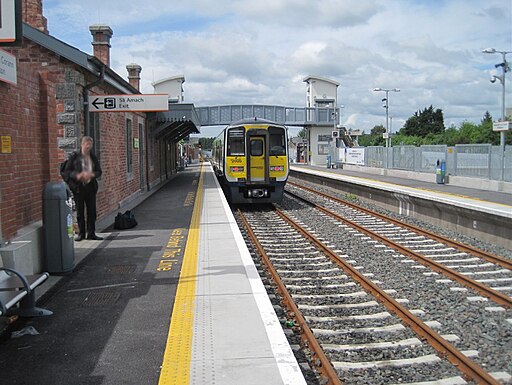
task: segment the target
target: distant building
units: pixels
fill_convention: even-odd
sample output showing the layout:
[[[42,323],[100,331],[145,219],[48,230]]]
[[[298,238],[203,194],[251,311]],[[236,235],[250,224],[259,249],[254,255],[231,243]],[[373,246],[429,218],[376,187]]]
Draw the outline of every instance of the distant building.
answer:
[[[184,103],[183,88],[183,83],[185,82],[185,78],[182,74],[177,76],[171,77],[157,81],[152,84],[154,88],[154,94],[169,94],[169,101],[172,103]]]
[[[306,107],[313,108],[325,108],[325,113],[331,115],[328,120],[333,123],[324,125],[308,126],[309,138],[308,143],[309,147],[309,158],[308,163],[315,165],[325,165],[329,155],[333,161],[335,157],[335,141],[332,137],[333,130],[336,130],[336,126],[339,119],[338,112],[338,104],[337,91],[340,84],[333,80],[318,76],[309,75],[302,80],[307,83],[306,94]]]

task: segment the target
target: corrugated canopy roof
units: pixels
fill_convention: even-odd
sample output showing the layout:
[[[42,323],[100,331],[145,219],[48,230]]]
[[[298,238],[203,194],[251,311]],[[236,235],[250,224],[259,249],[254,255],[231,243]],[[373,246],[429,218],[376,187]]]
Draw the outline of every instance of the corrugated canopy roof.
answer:
[[[153,133],[157,139],[163,138],[166,140],[173,142],[177,142],[193,133],[199,133],[200,123],[198,115],[193,104],[189,103],[169,103],[169,110],[164,112],[159,112],[155,113],[156,128]]]

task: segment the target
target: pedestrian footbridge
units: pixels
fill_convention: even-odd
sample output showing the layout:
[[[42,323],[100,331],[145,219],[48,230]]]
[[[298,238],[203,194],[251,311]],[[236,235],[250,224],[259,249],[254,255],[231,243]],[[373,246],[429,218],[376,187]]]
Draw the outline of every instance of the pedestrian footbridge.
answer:
[[[196,107],[201,126],[228,125],[239,120],[244,119],[259,118],[269,120],[281,124],[289,126],[305,126],[334,125],[336,120],[336,116],[339,116],[339,108],[315,107],[310,108],[306,107],[302,108],[278,106],[266,105],[222,105],[224,106]]]
[[[170,141],[177,142],[191,134],[198,133],[201,126],[226,126],[242,119],[248,119],[257,118],[269,120],[277,123],[289,126],[334,126],[336,119],[340,112],[339,108],[325,107],[301,108],[266,105],[229,105],[205,107],[196,107],[191,103],[169,103],[169,110],[164,112],[157,112],[151,120],[154,127],[153,135],[157,138],[163,138]]]

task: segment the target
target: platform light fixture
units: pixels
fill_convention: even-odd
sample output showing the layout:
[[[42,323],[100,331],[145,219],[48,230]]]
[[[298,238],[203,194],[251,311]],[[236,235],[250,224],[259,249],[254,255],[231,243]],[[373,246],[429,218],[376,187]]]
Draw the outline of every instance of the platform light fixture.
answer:
[[[495,68],[502,68],[502,75],[493,75],[490,79],[491,83],[495,83],[498,79],[502,86],[502,106],[501,121],[506,121],[505,104],[506,86],[505,88],[506,73],[510,71],[510,67],[508,62],[506,60],[506,56],[508,53],[512,53],[512,51],[499,51],[494,48],[486,48],[482,50],[482,53],[491,54],[499,53],[502,54],[502,62],[495,65]],[[500,146],[505,150],[505,131],[500,131]]]
[[[382,101],[385,102],[384,108],[386,109],[386,132],[387,136],[386,141],[386,147],[389,147],[391,142],[390,140],[389,125],[389,92],[400,92],[400,89],[396,88],[390,89],[385,89],[378,87],[373,89],[373,91],[378,92],[385,92],[386,96]]]

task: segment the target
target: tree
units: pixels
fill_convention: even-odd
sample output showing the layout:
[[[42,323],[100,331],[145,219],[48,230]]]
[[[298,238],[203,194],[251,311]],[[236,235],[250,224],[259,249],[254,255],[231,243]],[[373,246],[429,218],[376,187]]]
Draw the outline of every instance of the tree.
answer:
[[[372,135],[381,135],[387,131],[383,125],[377,125],[373,127],[370,133]]]
[[[486,111],[481,121],[481,125],[490,123],[492,125],[493,120],[491,114],[488,112],[490,111]]]
[[[414,136],[425,137],[429,134],[439,134],[443,133],[445,129],[443,113],[441,109],[434,110],[432,104],[430,107],[426,108],[422,111],[418,111],[411,117],[407,120],[404,126],[400,131],[401,134],[409,136]]]
[[[211,150],[212,148],[212,144],[215,139],[216,138],[210,137],[211,138],[202,137],[200,139],[199,137],[198,143],[201,144],[203,150]]]
[[[302,128],[298,133],[298,137],[302,138],[303,139],[307,139],[307,132],[306,128]]]
[[[382,146],[385,144],[385,140],[383,138],[382,134],[386,132],[385,126],[381,125],[375,125],[371,131],[369,135],[365,134],[361,135],[358,139],[358,144],[363,147],[370,146]]]

